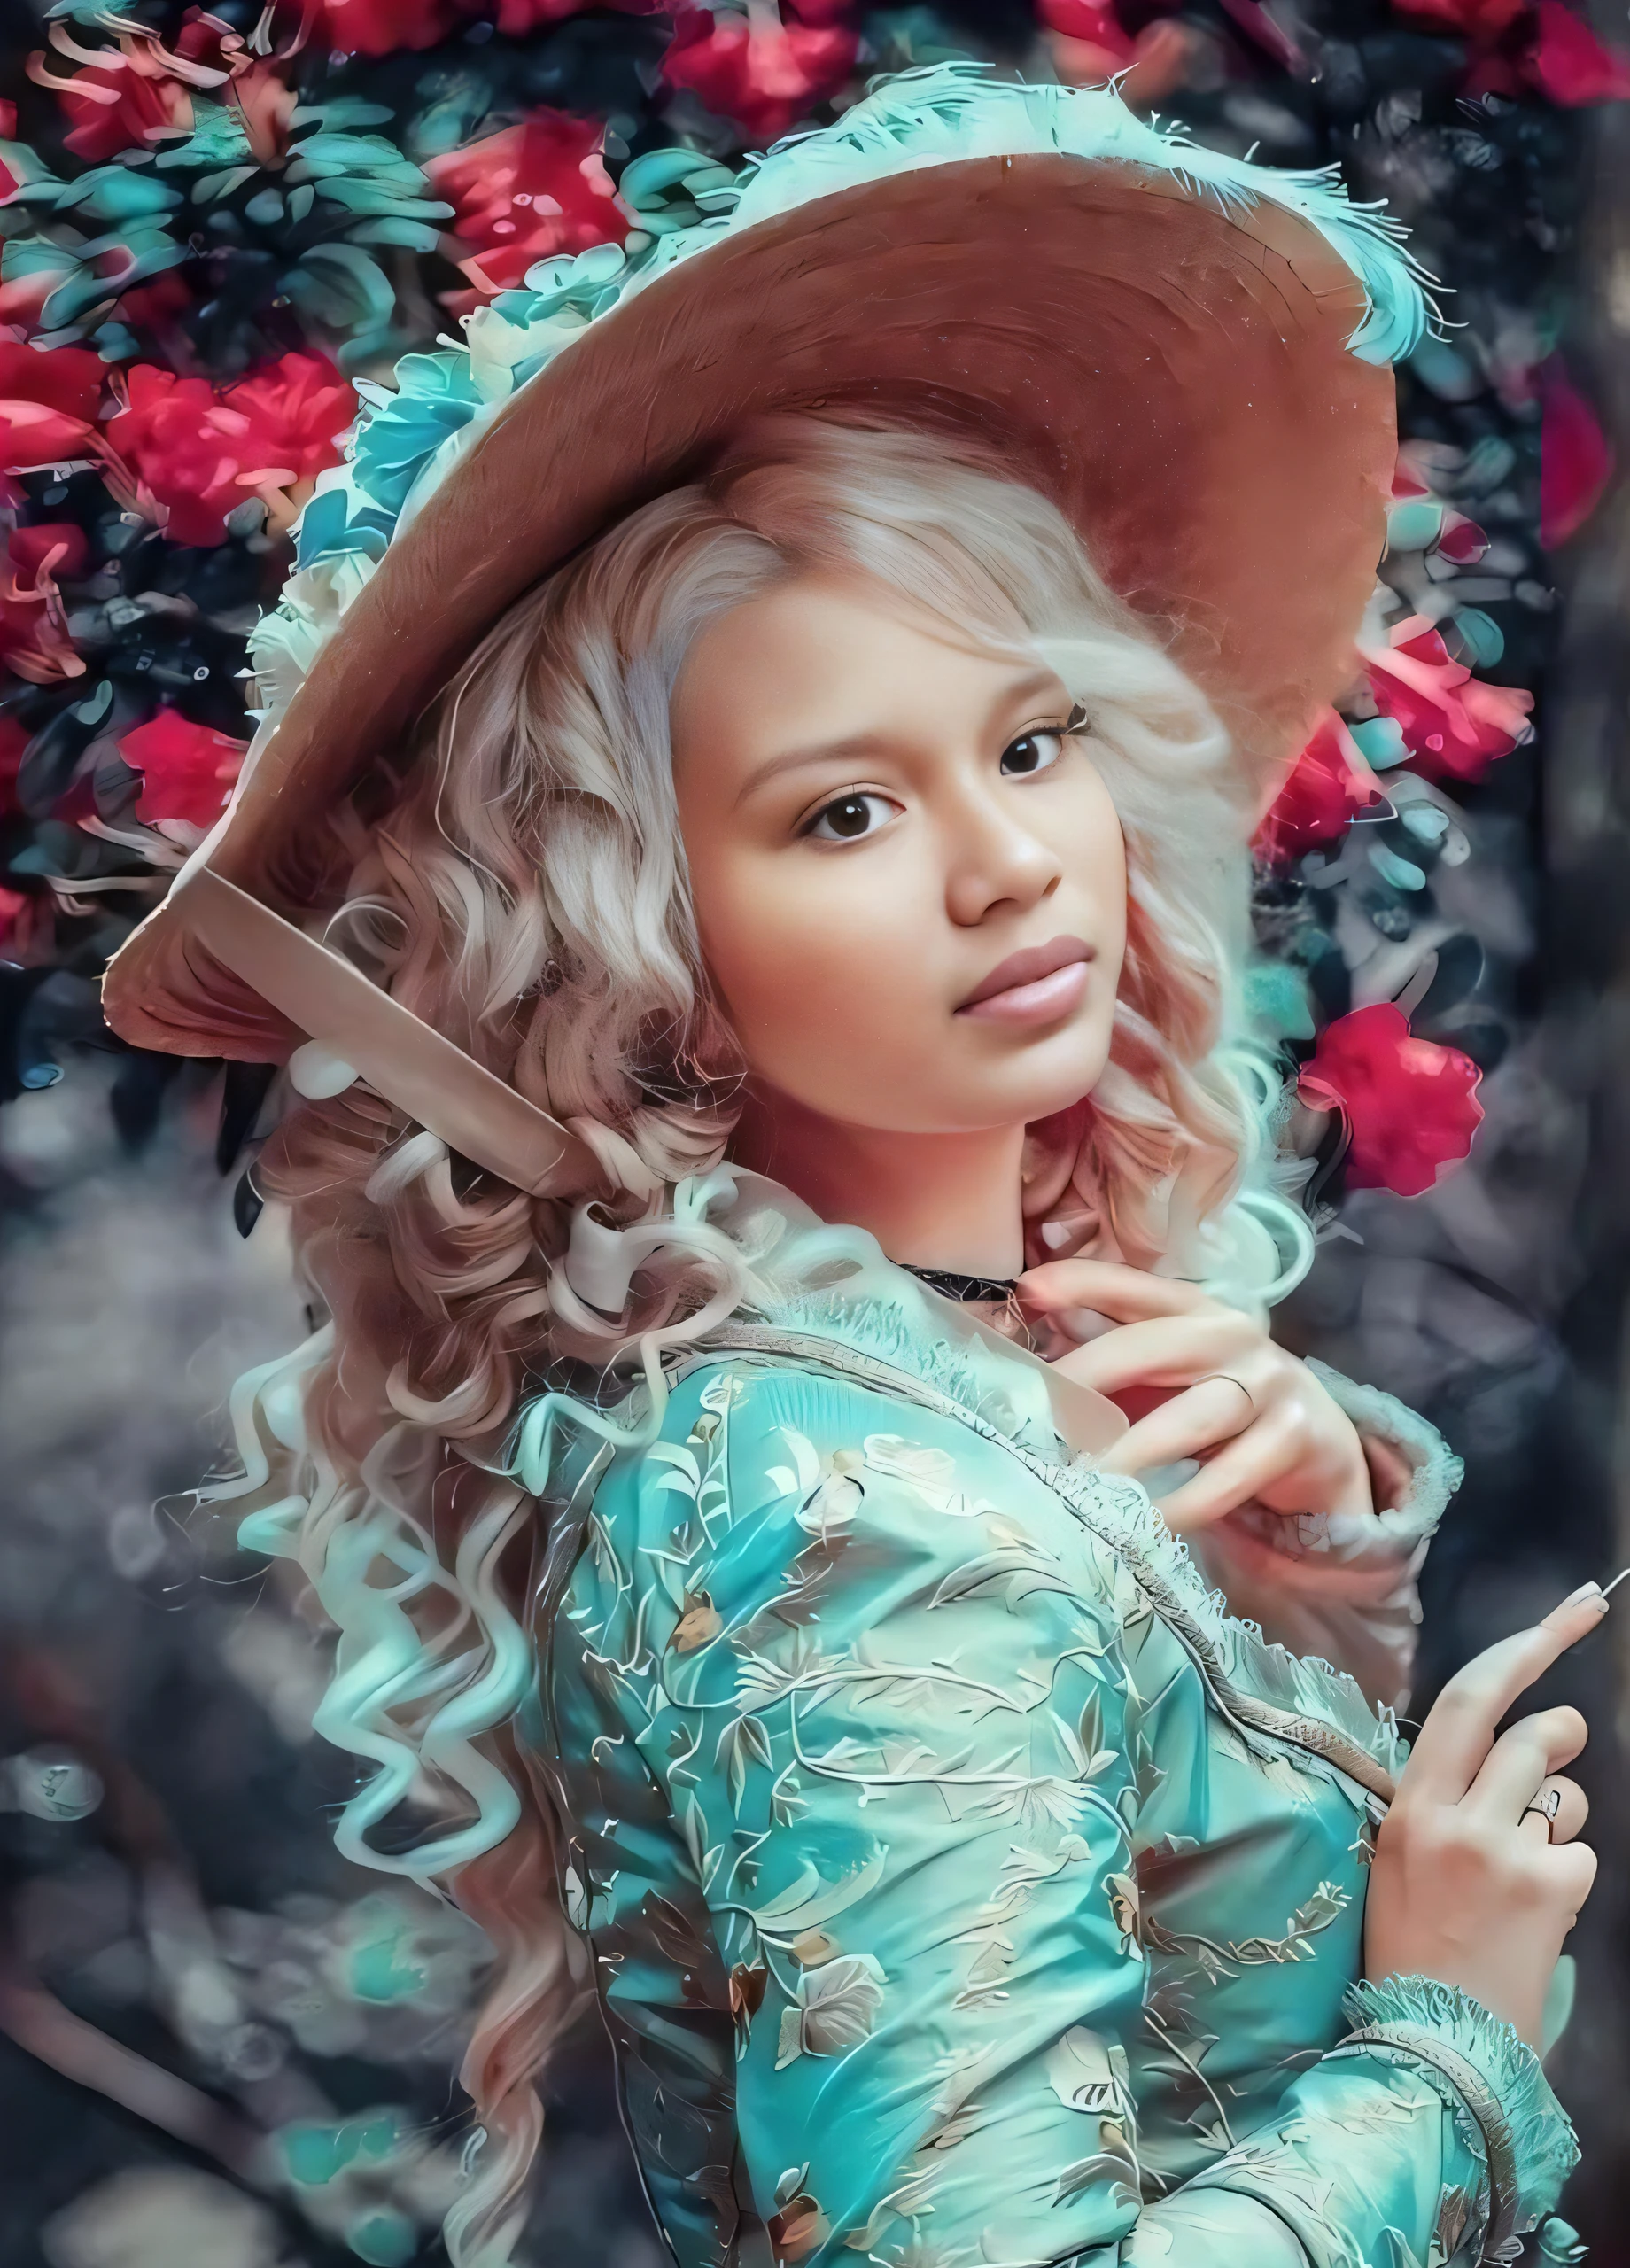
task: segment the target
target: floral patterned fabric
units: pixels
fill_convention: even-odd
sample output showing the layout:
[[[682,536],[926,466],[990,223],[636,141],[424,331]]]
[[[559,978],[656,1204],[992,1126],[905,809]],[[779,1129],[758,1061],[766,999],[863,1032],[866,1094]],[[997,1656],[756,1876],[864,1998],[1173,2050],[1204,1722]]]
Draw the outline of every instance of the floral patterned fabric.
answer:
[[[720,2262],[1036,2263],[1268,2268],[1477,2261],[1554,2203],[1572,2136],[1529,2052],[1474,2003],[1405,1979],[1383,2008],[1342,2008],[1360,1972],[1364,1871],[1399,1748],[1392,1721],[1327,1665],[1294,1659],[1224,1612],[1137,1487],[1068,1461],[1040,1421],[1021,1360],[946,1361],[920,1293],[886,1313],[834,1302],[696,1361],[675,1387],[652,1447],[595,1458],[579,1475],[580,1550],[544,1643],[544,1740],[574,1829],[568,1907],[591,1945],[637,2153],[656,2216],[681,2268]],[[1394,1511],[1401,1561],[1417,1557],[1417,1536]]]

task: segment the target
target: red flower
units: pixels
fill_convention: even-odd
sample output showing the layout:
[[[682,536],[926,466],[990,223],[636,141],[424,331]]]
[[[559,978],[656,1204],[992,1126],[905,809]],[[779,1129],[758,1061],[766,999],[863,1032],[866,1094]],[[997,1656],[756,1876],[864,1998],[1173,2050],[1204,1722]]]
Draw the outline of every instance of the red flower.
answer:
[[[1050,39],[1053,66],[1064,83],[1078,86],[1098,84],[1120,74],[1128,101],[1145,110],[1184,80],[1196,37],[1188,26],[1164,18],[1148,22],[1133,36],[1123,30],[1112,0],[1040,0],[1038,13]]]
[[[859,46],[857,32],[841,26],[799,23],[769,29],[744,19],[713,15],[708,8],[681,4],[675,13],[673,39],[663,59],[663,74],[672,86],[692,89],[710,111],[734,120],[748,136],[767,142],[786,132],[849,76]]]
[[[1401,454],[1394,466],[1391,487],[1391,497],[1393,501],[1415,500],[1427,497],[1431,494],[1430,485]]]
[[[338,438],[355,415],[353,387],[322,358],[291,352],[218,394],[206,379],[182,378],[150,365],[136,365],[128,372],[128,404],[107,426],[108,443],[136,476],[138,502],[164,517],[171,539],[188,545],[215,545],[225,540],[225,515],[256,493],[286,510],[281,493],[338,461]]]
[[[116,66],[89,67],[58,86],[63,108],[74,123],[64,137],[66,145],[89,165],[103,164],[128,149],[150,145],[156,134],[173,128],[190,132],[193,115],[190,91],[171,80],[144,76]]]
[[[16,676],[37,684],[84,674],[84,664],[70,641],[58,586],[58,575],[71,576],[83,570],[89,549],[84,532],[74,524],[43,524],[11,531],[5,539],[4,572],[0,578],[0,659]]]
[[[9,946],[30,908],[31,899],[25,895],[0,887],[0,950]]]
[[[1474,679],[1467,668],[1451,660],[1441,637],[1422,617],[1412,617],[1393,629],[1391,649],[1362,649],[1370,689],[1380,712],[1396,720],[1418,770],[1424,777],[1479,781],[1493,761],[1506,754],[1526,737],[1533,695],[1526,691],[1488,685]]]
[[[500,0],[495,27],[502,35],[524,37],[540,26],[561,22],[593,5],[600,4],[600,0]],[[644,14],[655,12],[662,0],[606,0],[606,4],[624,13]]]
[[[11,714],[0,714],[0,817],[7,816],[18,810],[16,788],[20,766],[31,738],[26,728]]]
[[[106,366],[94,351],[69,346],[43,351],[24,343],[0,340],[0,471],[10,473],[40,469],[85,455],[94,447],[96,416]]]
[[[1587,400],[1571,384],[1560,357],[1553,354],[1541,366],[1542,408],[1541,502],[1541,540],[1547,548],[1556,548],[1579,530],[1592,515],[1614,471],[1614,454]]]
[[[17,582],[36,586],[43,576],[56,579],[71,579],[83,571],[89,555],[88,539],[82,528],[73,523],[44,523],[12,529],[7,546],[12,574]]]
[[[1584,19],[1562,0],[1395,0],[1402,14],[1428,20],[1465,39],[1473,51],[1465,85],[1468,93],[1520,97],[1527,85],[1560,105],[1575,106],[1630,97],[1630,55],[1605,45]]]
[[[1411,1037],[1406,1017],[1394,1005],[1385,1003],[1360,1009],[1336,1020],[1321,1034],[1315,1054],[1300,1074],[1299,1094],[1312,1108],[1342,1110],[1350,1133],[1345,1171],[1350,1187],[1383,1187],[1409,1197],[1432,1187],[1441,1167],[1464,1160],[1484,1113],[1474,1092],[1482,1074],[1476,1064],[1457,1050]]]
[[[630,224],[619,208],[601,155],[604,134],[596,123],[545,109],[520,124],[428,162],[425,170],[436,191],[456,206],[454,233],[470,253],[458,263],[481,292],[489,294],[517,285],[532,263],[558,252],[575,252],[609,239],[623,241]]]
[[[1529,4],[1529,0],[1400,0],[1401,12],[1410,16],[1427,19],[1478,44],[1494,41],[1513,24]]]
[[[1445,509],[1443,528],[1435,548],[1440,555],[1458,565],[1475,564],[1485,556],[1489,548],[1489,540],[1485,531],[1471,519],[1451,510]]]
[[[1110,73],[1131,61],[1135,43],[1118,21],[1113,0],[1039,0],[1037,12],[1043,26],[1073,45],[1096,50],[1105,58]]]
[[[1630,98],[1630,56],[1604,45],[1589,26],[1561,0],[1537,0],[1535,10],[1535,39],[1525,59],[1530,78],[1548,99],[1565,107]]]
[[[190,88],[222,84],[228,74],[221,68],[202,67],[167,50],[154,34],[128,23],[117,27],[117,43],[88,50],[74,39],[67,24],[55,23],[49,27],[52,48],[84,67],[64,78],[50,71],[47,56],[37,53],[28,58],[28,77],[57,93],[71,122],[65,145],[91,165],[103,163],[128,149],[147,145],[168,128],[190,132],[194,122]]]
[[[1335,840],[1344,834],[1356,814],[1385,794],[1344,721],[1333,711],[1327,711],[1259,827],[1254,847],[1270,864],[1281,866],[1310,847]]]
[[[120,757],[144,779],[135,812],[143,823],[156,827],[177,821],[190,828],[207,830],[220,816],[244,759],[244,744],[207,726],[194,723],[167,708],[147,723],[127,734],[118,743]]]
[[[320,0],[314,10],[308,0],[305,14],[320,13],[330,49],[344,54],[378,57],[400,50],[421,50],[439,43],[454,28],[457,17],[446,0]]]
[[[471,0],[302,0],[304,19],[321,16],[323,36],[335,51],[376,57],[403,50],[420,50],[438,43],[457,27],[462,15],[478,13]],[[654,13],[662,0],[499,0],[495,29],[507,37],[524,37],[542,27],[561,23],[594,5],[606,4],[625,14]]]
[[[134,333],[148,332],[157,338],[159,356],[185,360],[188,349],[179,319],[190,312],[195,303],[192,295],[174,268],[159,274],[120,296],[119,318]]]

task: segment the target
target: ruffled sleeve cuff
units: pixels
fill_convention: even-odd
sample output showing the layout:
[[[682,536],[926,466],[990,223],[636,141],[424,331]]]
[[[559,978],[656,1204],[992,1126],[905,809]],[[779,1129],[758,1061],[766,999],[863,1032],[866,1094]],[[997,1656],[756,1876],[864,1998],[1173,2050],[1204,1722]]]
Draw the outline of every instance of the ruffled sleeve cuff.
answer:
[[[1410,1976],[1355,1984],[1347,1994],[1343,2008],[1354,2029],[1329,2052],[1335,2060],[1356,2055],[1410,2063],[1478,2132],[1488,2177],[1488,2211],[1480,2257],[1487,2263],[1515,2260],[1521,2249],[1519,2240],[1552,2210],[1579,2154],[1573,2128],[1546,2081],[1538,2057],[1512,2028],[1465,1993],[1432,1979]]]
[[[1371,1545],[1402,1557],[1431,1538],[1463,1475],[1463,1465],[1432,1425],[1396,1398],[1377,1387],[1354,1382],[1318,1359],[1309,1358],[1308,1367],[1353,1422],[1362,1441],[1370,1469],[1376,1519],[1380,1526]]]
[[[1408,1698],[1419,1615],[1417,1579],[1429,1541],[1462,1477],[1463,1465],[1432,1425],[1393,1397],[1375,1387],[1355,1384],[1320,1362],[1308,1366],[1354,1424],[1366,1448],[1374,1508],[1366,1513],[1294,1518],[1247,1504],[1191,1541],[1194,1556],[1234,1614],[1259,1624],[1267,1637],[1294,1653],[1321,1658],[1353,1676],[1376,1706],[1400,1708]]]

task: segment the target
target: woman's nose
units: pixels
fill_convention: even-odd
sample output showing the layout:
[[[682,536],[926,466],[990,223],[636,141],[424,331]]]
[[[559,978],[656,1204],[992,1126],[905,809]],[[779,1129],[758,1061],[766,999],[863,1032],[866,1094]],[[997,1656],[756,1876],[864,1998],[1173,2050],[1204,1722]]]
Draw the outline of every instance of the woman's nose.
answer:
[[[1056,888],[1062,875],[1062,862],[1050,847],[1021,825],[991,797],[970,797],[947,831],[946,906],[957,926],[975,927],[1002,905],[1023,911],[1046,898]]]

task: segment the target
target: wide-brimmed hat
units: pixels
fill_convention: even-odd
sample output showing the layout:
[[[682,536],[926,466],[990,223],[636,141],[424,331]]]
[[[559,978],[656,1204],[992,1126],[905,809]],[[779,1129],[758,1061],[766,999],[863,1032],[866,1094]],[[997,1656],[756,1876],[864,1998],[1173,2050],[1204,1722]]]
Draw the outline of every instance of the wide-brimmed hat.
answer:
[[[628,242],[548,264],[470,321],[466,350],[408,358],[393,393],[373,388],[349,465],[323,480],[302,522],[299,571],[253,646],[268,713],[229,812],[107,972],[107,1019],[131,1042],[172,1052],[277,1061],[309,1040],[471,1160],[533,1191],[588,1185],[597,1169],[576,1138],[314,940],[345,881],[335,808],[367,781],[388,796],[427,707],[508,606],[634,507],[701,470],[752,414],[801,409],[864,416],[979,444],[1066,511],[1108,583],[1149,617],[1227,722],[1251,800],[1266,802],[1323,705],[1352,677],[1354,637],[1375,579],[1395,450],[1391,361],[1417,343],[1432,312],[1394,222],[1350,201],[1332,175],[1275,171],[1207,151],[1133,115],[1113,90],[1012,84],[955,65],[884,82],[833,126],[783,144],[735,175],[686,151],[638,159],[621,184],[638,226]]]

